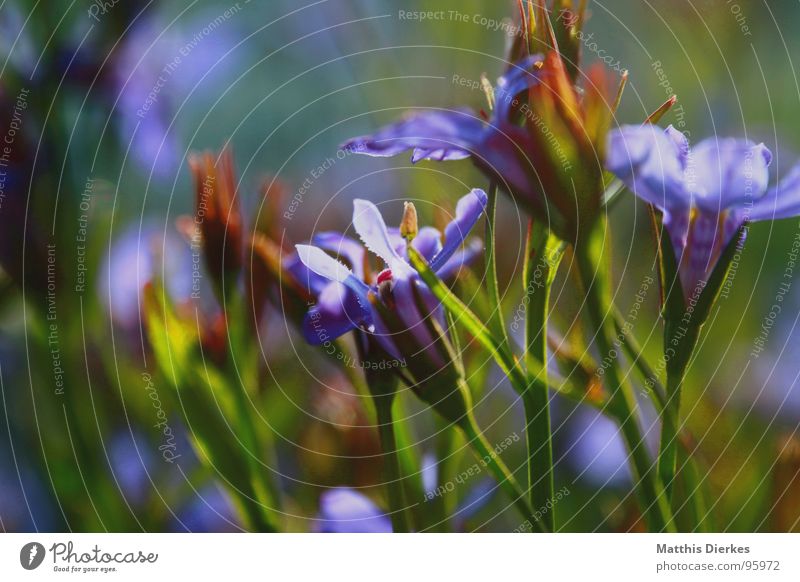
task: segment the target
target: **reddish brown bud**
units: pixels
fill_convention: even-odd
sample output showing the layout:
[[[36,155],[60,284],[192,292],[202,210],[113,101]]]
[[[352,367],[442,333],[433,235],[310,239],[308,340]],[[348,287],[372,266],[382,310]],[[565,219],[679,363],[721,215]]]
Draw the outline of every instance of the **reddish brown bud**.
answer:
[[[223,288],[234,285],[242,267],[242,221],[236,189],[236,180],[232,156],[229,149],[224,149],[216,158],[209,152],[190,156],[189,163],[195,182],[195,233],[199,235],[191,238],[201,243],[207,270],[219,294]]]

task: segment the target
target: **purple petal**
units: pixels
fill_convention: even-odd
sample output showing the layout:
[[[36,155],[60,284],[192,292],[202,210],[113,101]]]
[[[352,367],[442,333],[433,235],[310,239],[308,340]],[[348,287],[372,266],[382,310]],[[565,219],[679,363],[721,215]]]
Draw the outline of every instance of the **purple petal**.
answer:
[[[542,55],[537,54],[530,56],[511,66],[505,74],[499,78],[494,92],[495,102],[494,118],[501,123],[509,122],[511,115],[515,98],[532,86],[540,82],[539,70],[534,68],[534,64],[541,63],[543,59]]]
[[[606,165],[607,169],[613,173],[640,198],[655,205],[667,213],[689,207],[691,200],[685,184],[684,171],[685,154],[672,131],[668,134],[657,126],[651,125],[625,126],[609,132]]]
[[[320,497],[319,519],[323,521],[320,525],[320,530],[324,533],[392,533],[390,518],[385,514],[368,498],[362,494],[349,488],[336,488],[324,492]]]
[[[690,151],[688,139],[684,133],[678,130],[671,125],[670,125],[664,130],[666,135],[674,144],[678,152],[678,158],[683,168],[686,168]]]
[[[388,227],[387,230],[389,234],[389,240],[396,253],[401,257],[407,258],[407,243],[405,238],[400,233],[399,227]]]
[[[372,311],[368,300],[369,287],[362,281],[354,276],[349,269],[317,247],[306,245],[296,245],[298,256],[303,263],[313,272],[334,282],[341,284],[353,292],[346,302],[341,299],[341,294],[337,291],[336,296],[330,295],[325,297],[326,303],[321,307],[322,311],[328,313],[331,334],[336,330],[345,333],[350,330],[343,331],[345,321],[342,315],[336,316],[335,299],[339,299],[342,309],[347,316],[347,321],[354,322],[369,329],[373,325],[371,315]],[[304,331],[307,340],[313,343],[319,343],[314,341],[316,334],[309,336],[308,327],[311,311],[304,322]],[[328,286],[323,291],[333,293]],[[340,323],[342,327],[336,327],[336,323]],[[357,308],[352,302],[357,302]]]
[[[306,289],[313,295],[318,295],[331,281],[327,278],[319,275],[308,268],[301,260],[297,252],[293,252],[284,258],[283,266],[295,282]]]
[[[728,244],[742,223],[740,216],[736,213],[726,213],[720,215],[698,208],[695,215],[690,223],[688,241],[682,253],[677,251],[682,288],[687,299],[698,297],[702,288],[698,285],[701,281],[706,283],[710,273],[713,269],[720,254]]]
[[[369,311],[365,311],[356,294],[341,283],[330,282],[318,296],[316,305],[310,309],[304,320],[302,329],[306,341],[312,345],[321,345],[337,338],[360,326],[371,324],[371,319]]]
[[[690,188],[696,196],[694,204],[710,211],[717,212],[761,199],[769,183],[768,167],[771,161],[771,154],[764,144],[756,144],[748,140],[729,138],[721,139],[712,138],[701,141],[692,151],[686,177]]]
[[[442,249],[441,234],[438,229],[431,227],[422,227],[419,231],[417,235],[413,240],[411,244],[429,263]]]
[[[296,247],[300,261],[313,272],[332,281],[342,283],[354,291],[359,294],[368,292],[369,288],[364,282],[356,278],[350,270],[344,265],[335,259],[331,257],[318,247],[298,244]]]
[[[751,221],[780,219],[794,217],[800,215],[800,164],[798,164],[774,187],[769,190],[766,195],[754,203],[748,216],[744,211],[743,217]]]
[[[426,352],[429,357],[439,366],[445,364],[434,350],[428,349],[434,343],[425,321],[427,317],[436,316],[443,325],[443,314],[438,302],[429,289],[415,277],[395,277],[392,289],[392,294],[395,304],[395,311],[400,317],[407,330],[411,332],[415,338],[420,349]],[[427,313],[423,314],[419,312],[413,286],[417,286],[426,305]]]
[[[403,120],[385,127],[374,134],[351,139],[341,147],[347,151],[381,157],[393,156],[408,150],[413,150],[412,161],[416,162],[423,159],[446,160],[468,158],[481,139],[481,135],[484,127],[483,121],[468,109],[427,111],[415,114]]]
[[[362,280],[364,279],[364,249],[358,242],[338,232],[323,232],[315,235],[312,239],[313,243],[323,249],[334,253],[347,261],[356,277]]]
[[[464,248],[460,249],[450,257],[450,258],[443,266],[438,269],[437,274],[442,280],[447,280],[457,275],[463,269],[481,255],[484,249],[482,241],[478,239],[471,239]]]
[[[377,207],[371,202],[365,200],[355,199],[354,204],[353,226],[366,247],[375,254],[385,261],[388,267],[394,271],[403,272],[409,272],[411,268],[398,253],[392,241],[384,220]]]
[[[480,189],[474,189],[459,200],[456,209],[456,217],[445,227],[445,239],[443,248],[433,259],[430,264],[432,270],[437,271],[444,266],[457,249],[461,247],[469,233],[484,211],[488,201],[486,193]]]

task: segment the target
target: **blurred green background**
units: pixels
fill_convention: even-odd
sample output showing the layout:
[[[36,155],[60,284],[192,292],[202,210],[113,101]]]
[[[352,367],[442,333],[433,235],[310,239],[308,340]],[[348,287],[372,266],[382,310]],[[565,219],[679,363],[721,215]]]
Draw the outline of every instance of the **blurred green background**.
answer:
[[[513,1],[300,1],[237,2],[120,3],[92,16],[92,2],[47,7],[38,2],[5,2],[0,9],[0,87],[5,117],[10,118],[20,90],[31,92],[23,123],[30,155],[36,159],[28,208],[16,216],[10,203],[0,208],[3,224],[20,223],[61,246],[65,263],[71,261],[86,179],[94,182],[88,226],[89,290],[74,297],[71,280],[61,286],[62,350],[83,409],[75,416],[89,444],[106,443],[94,474],[122,492],[123,502],[89,494],[85,481],[58,488],[58,454],[71,464],[70,446],[47,455],[48,422],[64,415],[53,398],[46,345],[46,311],[29,285],[25,310],[20,286],[4,276],[0,324],[3,424],[0,434],[0,530],[82,529],[214,530],[240,527],[211,470],[187,463],[185,470],[161,461],[140,374],[147,365],[137,307],[142,283],[159,274],[178,296],[186,293],[190,258],[174,223],[193,209],[194,191],[186,161],[189,152],[233,145],[247,224],[266,219],[260,188],[265,177],[278,179],[286,190],[276,227],[286,241],[300,242],[316,231],[347,227],[354,197],[386,202],[383,214],[399,218],[403,200],[413,199],[425,221],[433,221],[470,188],[486,186],[468,162],[411,165],[407,158],[336,157],[337,147],[348,138],[371,131],[415,107],[485,106],[483,94],[474,84],[483,72],[492,80],[502,72],[508,37],[500,23],[517,13]],[[794,500],[800,496],[797,432],[800,409],[797,327],[800,285],[784,275],[792,241],[800,232],[798,220],[752,226],[729,292],[708,324],[685,391],[684,409],[711,496],[714,529],[739,531],[797,528],[797,508],[777,494],[790,485]],[[663,121],[688,133],[693,144],[708,136],[746,136],[773,150],[773,180],[795,164],[800,146],[800,92],[794,60],[800,57],[800,2],[654,0],[647,2],[590,2],[583,64],[600,59],[630,75],[618,122],[638,123],[674,93],[679,101]],[[292,530],[312,530],[319,490],[338,485],[369,487],[380,481],[375,438],[364,403],[329,362],[308,346],[275,309],[260,340],[264,357],[263,411],[276,434],[279,468]],[[626,530],[637,520],[615,428],[588,411],[561,400],[555,403],[558,486],[571,490],[558,509],[564,530]],[[617,306],[626,313],[645,276],[653,274],[654,249],[646,209],[628,193],[612,211]],[[521,407],[496,370],[486,369],[490,397],[479,402],[479,416],[492,444],[522,430]],[[509,314],[520,301],[520,290],[507,284],[521,268],[522,211],[505,198],[501,207],[500,267]],[[439,426],[411,397],[405,398],[418,454],[436,455]],[[634,330],[654,363],[661,352],[656,290],[652,286]],[[494,498],[457,528],[507,531],[519,526]],[[580,299],[568,274],[569,256],[553,294],[557,312],[571,313]],[[761,354],[752,355],[754,343],[784,281],[791,284]],[[518,444],[507,453],[512,468],[523,461]],[[442,15],[421,21],[403,15],[421,11]],[[299,202],[291,219],[280,219],[293,198]],[[555,326],[568,326],[571,317],[556,315]],[[167,412],[180,426],[180,409]],[[463,502],[470,487],[456,494]]]

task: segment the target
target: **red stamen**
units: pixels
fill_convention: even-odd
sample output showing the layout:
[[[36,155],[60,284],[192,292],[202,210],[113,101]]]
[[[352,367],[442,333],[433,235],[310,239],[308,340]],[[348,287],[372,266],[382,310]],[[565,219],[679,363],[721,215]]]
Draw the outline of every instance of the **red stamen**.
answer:
[[[392,273],[391,269],[385,269],[378,274],[377,279],[377,284],[379,285],[385,282],[391,281],[392,277]]]

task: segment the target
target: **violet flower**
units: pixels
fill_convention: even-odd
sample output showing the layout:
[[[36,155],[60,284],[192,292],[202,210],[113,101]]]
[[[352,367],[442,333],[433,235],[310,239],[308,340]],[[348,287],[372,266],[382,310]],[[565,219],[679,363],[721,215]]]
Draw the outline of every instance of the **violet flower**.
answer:
[[[324,492],[320,497],[318,518],[321,522],[319,529],[321,533],[392,533],[392,527],[390,519],[378,506],[362,493],[346,487],[339,487]]]
[[[548,223],[551,229],[564,240],[574,241],[580,231],[599,216],[603,190],[603,162],[607,131],[612,119],[612,97],[610,74],[600,65],[588,70],[582,93],[576,89],[559,54],[554,51],[544,55],[529,56],[511,67],[498,81],[490,96],[493,107],[491,117],[486,121],[469,109],[435,110],[414,114],[371,135],[353,139],[341,146],[349,151],[378,157],[392,156],[411,149],[413,163],[423,160],[455,160],[470,157],[479,168],[531,214]]]
[[[787,218],[800,215],[800,165],[796,167],[774,187],[768,188],[769,178],[768,169],[772,156],[767,146],[743,139],[727,138],[707,138],[691,149],[685,135],[671,126],[664,130],[653,125],[622,127],[609,133],[607,168],[616,175],[640,198],[658,207],[663,212],[663,220],[675,250],[682,287],[686,298],[698,295],[724,249],[741,226],[747,222]]]
[[[408,261],[407,245],[412,245],[429,263],[431,268],[442,280],[451,277],[480,252],[482,245],[476,240],[462,248],[467,236],[486,207],[488,197],[482,190],[474,189],[458,201],[454,218],[445,229],[443,242],[440,231],[431,227],[423,227],[413,236],[404,237],[399,228],[388,228],[376,205],[366,200],[354,200],[353,226],[363,245],[338,232],[319,233],[312,240],[313,245],[297,245],[297,254],[288,259],[286,267],[296,280],[307,286],[316,303],[309,311],[303,324],[305,340],[314,345],[325,344],[356,328],[372,335],[389,355],[401,361],[402,354],[391,334],[400,333],[383,321],[377,302],[394,313],[405,330],[409,330],[422,349],[434,342],[423,320],[432,315],[444,324],[443,309]],[[386,267],[374,274],[368,266],[366,248],[376,254]],[[415,294],[421,296],[428,313],[421,313]],[[335,253],[347,266],[327,253]]]

